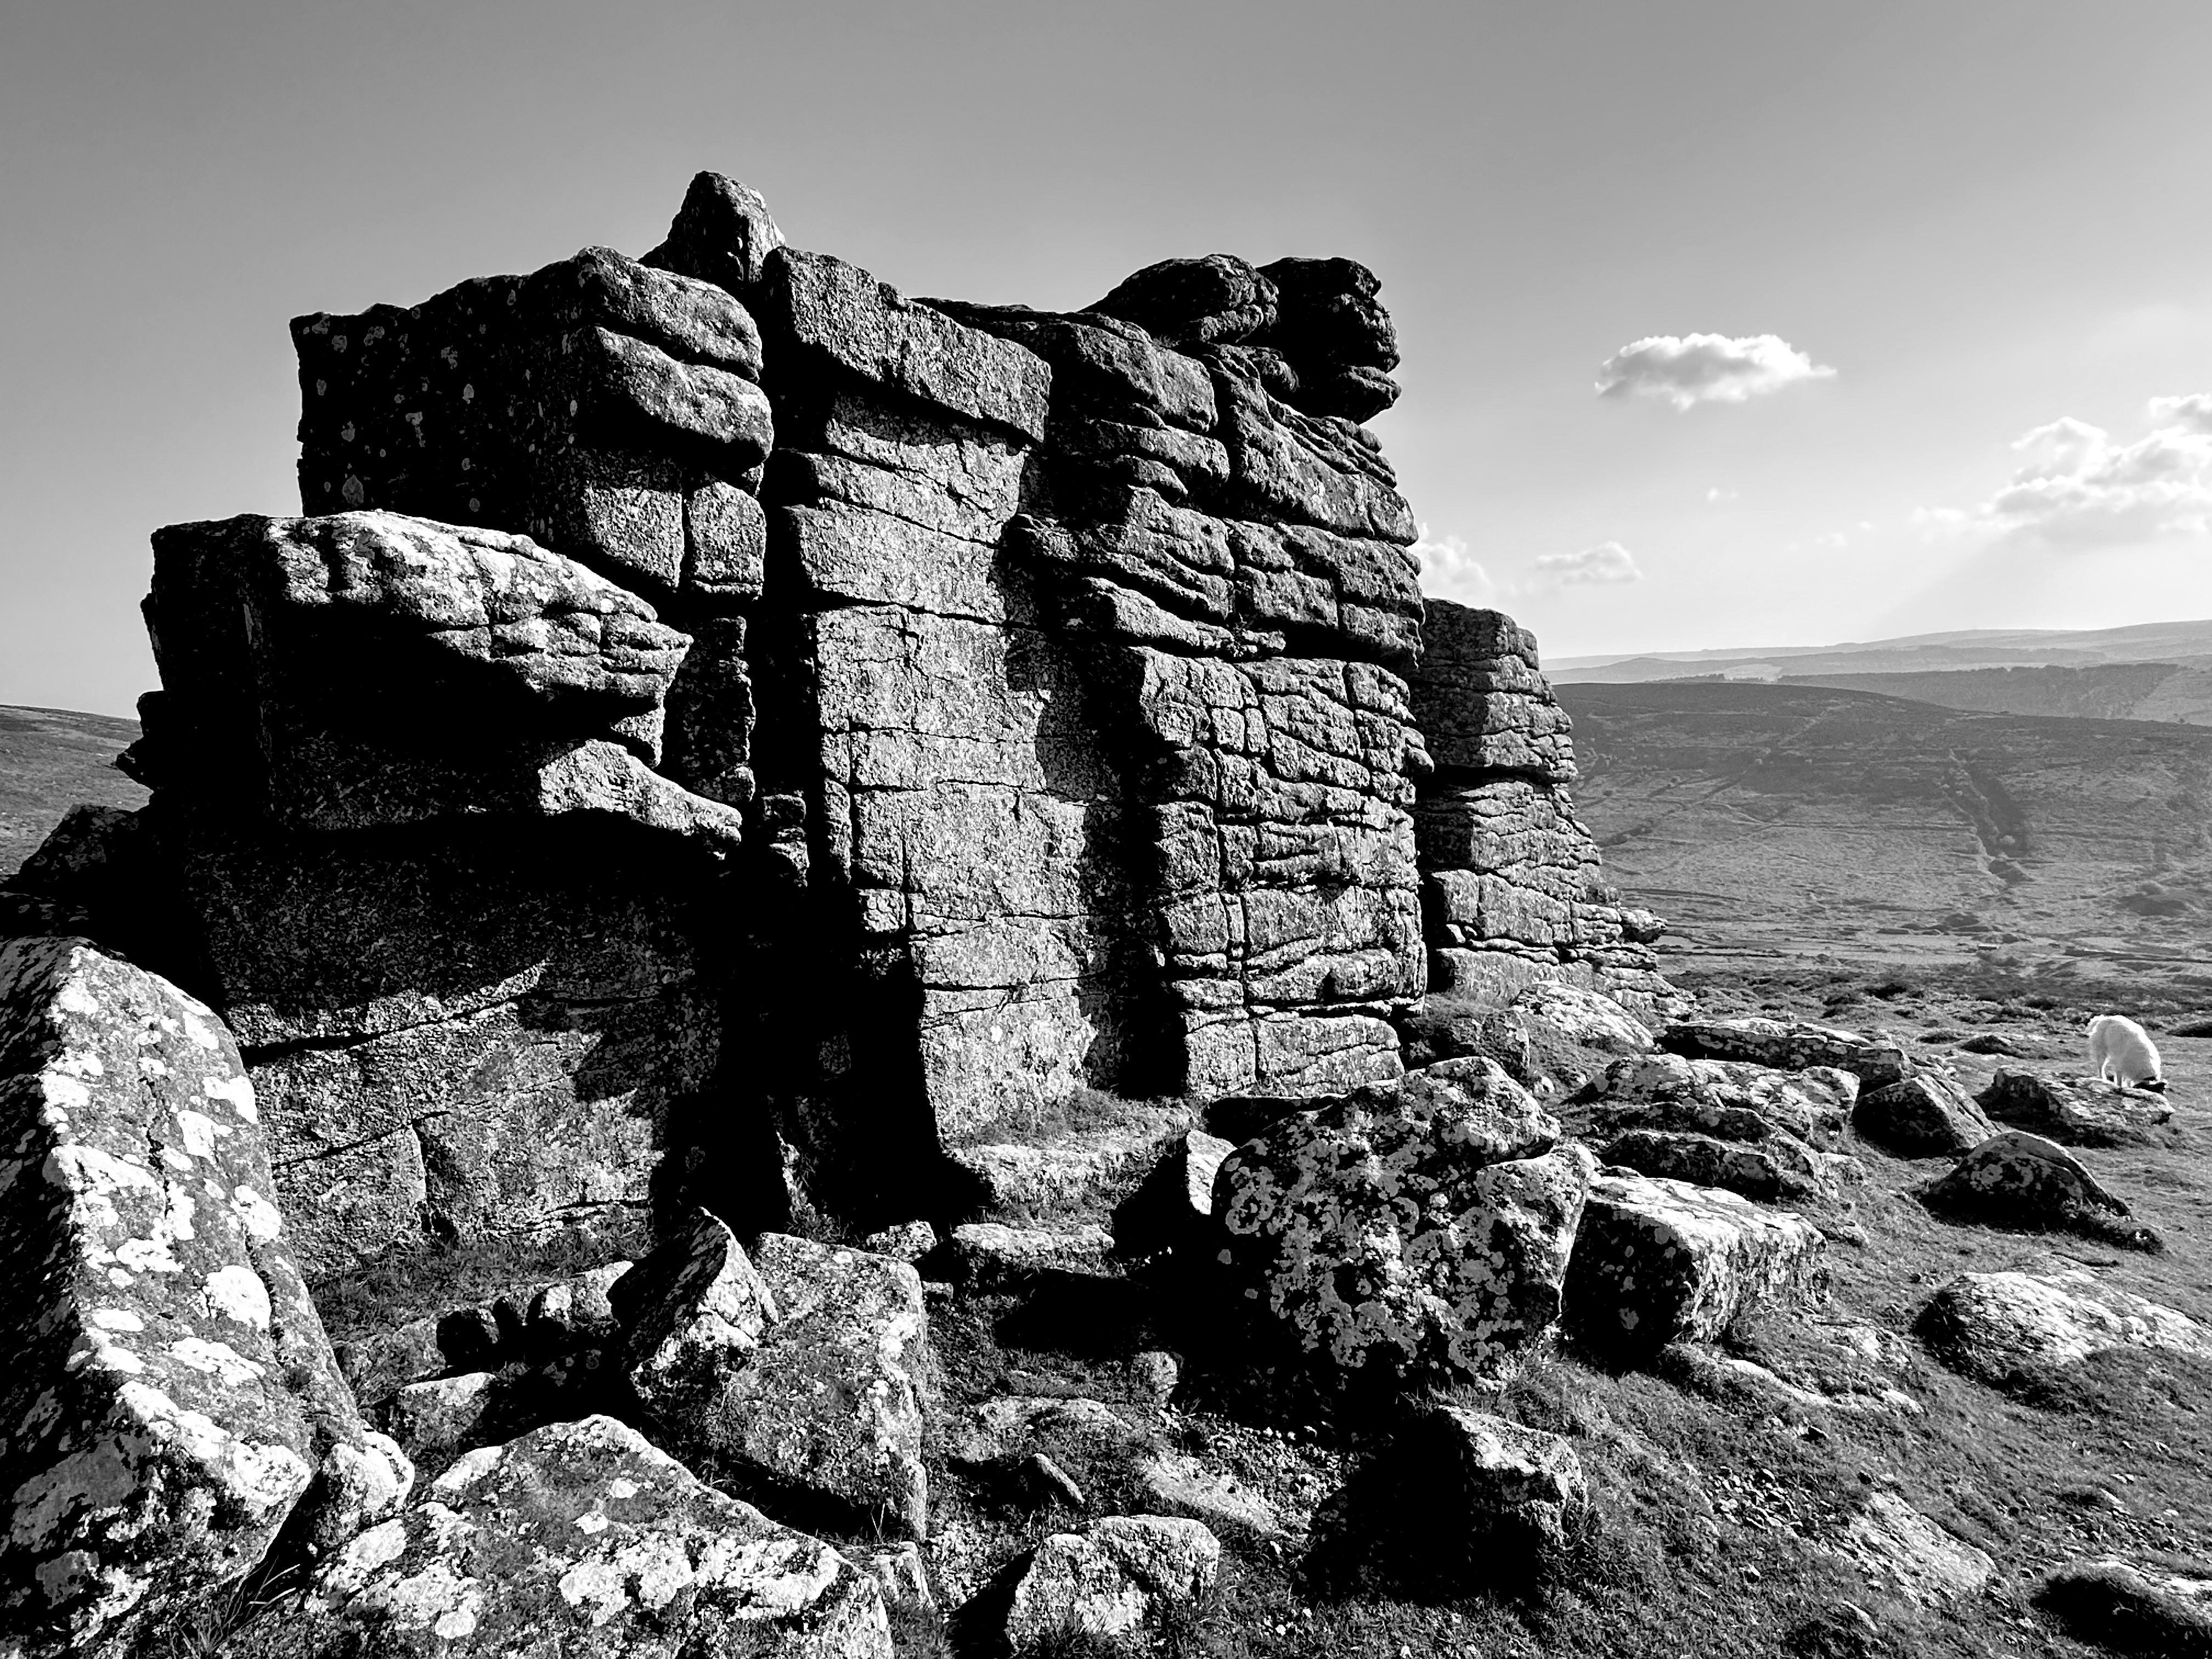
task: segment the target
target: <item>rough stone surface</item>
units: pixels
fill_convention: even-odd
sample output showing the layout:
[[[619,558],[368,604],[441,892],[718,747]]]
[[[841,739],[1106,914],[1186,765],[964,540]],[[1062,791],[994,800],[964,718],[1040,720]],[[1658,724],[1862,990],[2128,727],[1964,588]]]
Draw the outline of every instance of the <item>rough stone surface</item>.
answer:
[[[949,1427],[945,1441],[946,1455],[956,1462],[975,1468],[1007,1468],[1041,1450],[1085,1462],[1103,1458],[1131,1461],[1147,1449],[1146,1437],[1107,1404],[1085,1397],[1005,1395],[981,1401],[963,1410]]]
[[[1528,986],[1547,981],[1607,994],[1644,1013],[1680,1006],[1648,947],[1625,930],[1618,896],[1603,883],[1597,843],[1577,816],[1569,787],[1576,775],[1570,722],[1540,670],[1534,637],[1500,613],[1430,599],[1425,611],[1422,661],[1413,679],[1413,711],[1436,766],[1422,784],[1415,816],[1431,988],[1466,1000],[1501,1004]]]
[[[1122,1636],[1142,1629],[1167,1607],[1194,1601],[1211,1587],[1218,1572],[1220,1544],[1212,1534],[1198,1521],[1154,1516],[1116,1516],[1093,1523],[1080,1534],[1052,1534],[1040,1544],[1016,1585],[1006,1628],[1007,1641],[1017,1649],[1050,1632],[1071,1629],[1103,1636]]]
[[[0,1406],[10,1429],[0,1468],[13,1516],[0,1557],[0,1613],[25,1654],[119,1651],[144,1619],[253,1566],[298,1506],[312,1539],[331,1546],[404,1502],[413,1470],[387,1439],[366,1431],[307,1295],[276,1208],[258,1103],[231,1036],[211,1011],[160,978],[71,939],[31,939],[0,944],[0,1123],[5,1123],[0,1233],[11,1362]]]
[[[2154,1231],[2134,1221],[2130,1206],[2106,1189],[2081,1162],[2053,1142],[2023,1131],[2011,1129],[1977,1144],[1949,1173],[1924,1189],[1923,1200],[1932,1210],[1990,1224],[2028,1231],[2070,1231],[2139,1249],[2155,1250],[2163,1248]]]
[[[1996,1565],[1988,1553],[1954,1537],[1893,1493],[1878,1491],[1869,1495],[1865,1506],[1848,1522],[1837,1551],[1876,1583],[1915,1602],[1934,1602],[1981,1594],[1995,1573]]]
[[[626,1363],[641,1404],[674,1437],[688,1440],[716,1408],[726,1383],[752,1357],[781,1312],[775,1295],[729,1228],[718,1218],[700,1210],[684,1230],[672,1236],[635,1268],[623,1286],[627,1329]]]
[[[1492,1058],[1540,1100],[1554,1105],[1580,1094],[1615,1060],[1650,1053],[1655,1041],[1649,1029],[1614,1000],[1598,992],[1555,981],[1536,981],[1520,989],[1503,1008],[1456,996],[1433,996],[1401,1023],[1410,1067],[1476,1054]]]
[[[1161,1452],[1142,1460],[1137,1468],[1137,1487],[1146,1511],[1200,1521],[1218,1536],[1254,1545],[1283,1538],[1286,1531],[1280,1514],[1265,1496],[1246,1486],[1233,1475],[1209,1468],[1197,1458],[1174,1452]]]
[[[2169,1145],[2173,1109],[2157,1095],[2124,1089],[2090,1078],[2055,1076],[2000,1068],[1976,1101],[1983,1111],[1996,1122],[2029,1131],[2066,1144],[2098,1147]]]
[[[1800,1216],[1769,1211],[1733,1193],[1610,1170],[1593,1181],[1567,1277],[1568,1314],[1587,1339],[1606,1348],[1653,1353],[1671,1342],[1711,1340],[1755,1310],[1790,1306],[1818,1286],[1826,1242],[1817,1227]]]
[[[1984,1111],[1955,1080],[1934,1073],[1924,1073],[1861,1094],[1852,1116],[1853,1127],[1864,1138],[1905,1157],[1953,1156],[1968,1151],[1998,1132]]]
[[[975,1288],[987,1290],[1006,1286],[1028,1275],[1051,1271],[1096,1273],[1103,1271],[1115,1248],[1114,1237],[1102,1227],[1088,1223],[1067,1228],[1019,1228],[995,1223],[974,1223],[953,1228],[951,1240],[956,1264],[963,1278]]]
[[[1267,1309],[1308,1348],[1348,1369],[1368,1365],[1495,1382],[1504,1380],[1559,1313],[1561,1285],[1595,1161],[1585,1148],[1557,1145],[1560,1126],[1492,1061],[1470,1058],[1413,1073],[1401,1086],[1371,1089],[1290,1118],[1230,1155],[1216,1182],[1216,1211]]]
[[[2212,1652],[2212,1579],[2154,1571],[2113,1556],[2068,1561],[2052,1569],[2035,1591],[2033,1600],[2043,1611],[2055,1616],[2077,1638],[2122,1653],[2183,1656],[2191,1659]]]
[[[1749,1062],[1782,1070],[1801,1070],[1812,1066],[1830,1066],[1853,1073],[1866,1090],[1878,1089],[1899,1081],[1912,1070],[1909,1060],[1897,1046],[1808,1021],[1747,1017],[1729,1019],[1680,1021],[1659,1032],[1661,1048],[1690,1058]]]
[[[1672,1054],[1654,1054],[1614,1062],[1590,1089],[1596,1122],[1608,1130],[1649,1127],[1694,1129],[1730,1139],[1755,1139],[1765,1131],[1782,1131],[1810,1146],[1832,1151],[1839,1146],[1859,1089],[1853,1074],[1833,1068],[1814,1067],[1790,1073],[1755,1064],[1681,1058]]]
[[[354,1652],[369,1656],[520,1656],[552,1651],[653,1659],[708,1652],[759,1653],[797,1659],[890,1659],[893,1651],[879,1580],[820,1540],[767,1520],[757,1510],[710,1488],[622,1423],[601,1415],[544,1427],[507,1444],[471,1451],[429,1486],[418,1506],[361,1534],[321,1571],[281,1638],[300,1655]]]
[[[2108,1348],[2133,1347],[2168,1351],[2197,1357],[2212,1357],[2212,1331],[2176,1310],[2106,1285],[2087,1269],[2051,1274],[2011,1272],[1962,1274],[1938,1291],[1921,1316],[1917,1328],[1931,1350],[1954,1370],[2002,1386],[2034,1372],[2067,1367]]]
[[[1555,1548],[1565,1544],[1567,1526],[1587,1502],[1587,1486],[1579,1458],[1563,1437],[1462,1407],[1439,1405],[1420,1413],[1400,1434],[1394,1453],[1437,1489],[1429,1510],[1452,1515],[1471,1547],[1516,1543]]]

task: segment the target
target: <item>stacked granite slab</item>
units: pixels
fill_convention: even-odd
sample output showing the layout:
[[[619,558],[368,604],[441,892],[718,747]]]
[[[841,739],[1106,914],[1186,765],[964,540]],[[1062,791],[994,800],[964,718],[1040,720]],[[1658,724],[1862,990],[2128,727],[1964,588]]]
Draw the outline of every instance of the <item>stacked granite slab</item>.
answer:
[[[1650,950],[1626,927],[1617,893],[1604,883],[1598,846],[1576,813],[1570,787],[1577,778],[1570,720],[1540,671],[1534,636],[1503,613],[1429,599],[1423,630],[1424,653],[1413,681],[1413,705],[1436,765],[1421,787],[1416,817],[1431,987],[1449,994],[1503,1002],[1531,981],[1555,980],[1611,994],[1633,1008],[1650,1010],[1674,998]]]

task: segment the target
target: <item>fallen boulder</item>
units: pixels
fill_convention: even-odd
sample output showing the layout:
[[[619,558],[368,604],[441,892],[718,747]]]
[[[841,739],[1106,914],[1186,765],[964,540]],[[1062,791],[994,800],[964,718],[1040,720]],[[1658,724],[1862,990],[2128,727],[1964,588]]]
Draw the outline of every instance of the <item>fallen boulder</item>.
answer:
[[[1994,1121],[2027,1130],[2066,1144],[2097,1147],[2165,1145],[2170,1143],[2172,1108],[2160,1096],[2125,1089],[2095,1079],[2000,1069],[1977,1099],[1983,1111]]]
[[[1844,1158],[1813,1151],[1786,1133],[1771,1129],[1753,1140],[1739,1140],[1695,1132],[1638,1127],[1615,1136],[1601,1147],[1600,1155],[1605,1164],[1627,1168],[1644,1175],[1726,1189],[1762,1202],[1833,1202],[1841,1200]]]
[[[663,1659],[672,1653],[748,1652],[806,1659],[891,1659],[893,1650],[879,1580],[819,1540],[771,1522],[752,1507],[713,1489],[617,1419],[598,1416],[544,1427],[512,1443],[470,1452],[429,1486],[423,1504],[361,1534],[317,1576],[299,1609],[288,1617],[277,1651],[305,1655],[359,1652],[408,1659],[560,1651],[627,1659]]]
[[[625,1364],[641,1406],[670,1434],[680,1437],[712,1412],[728,1377],[745,1364],[779,1313],[772,1293],[735,1237],[720,1219],[700,1209],[684,1230],[672,1234],[625,1278],[617,1304],[626,1322]]]
[[[1650,1053],[1656,1042],[1650,1029],[1609,996],[1567,984],[1540,981],[1523,988],[1506,1006],[1435,994],[1401,1022],[1407,1065],[1415,1068],[1455,1058],[1480,1055],[1495,1060],[1517,1082],[1547,1103],[1572,1098],[1616,1060]]]
[[[1813,1291],[1823,1277],[1825,1239],[1818,1228],[1801,1216],[1769,1211],[1733,1193],[1609,1170],[1592,1182],[1565,1284],[1568,1316],[1583,1339],[1601,1348],[1650,1355],[1674,1341],[1711,1341],[1755,1310],[1792,1305]]]
[[[1286,1119],[1229,1156],[1217,1180],[1216,1203],[1235,1263],[1257,1282],[1249,1291],[1310,1351],[1341,1366],[1436,1374],[1495,1383],[1506,1378],[1559,1313],[1561,1284],[1596,1159],[1583,1146],[1558,1145],[1560,1126],[1492,1060],[1474,1058],[1443,1063]]]
[[[1967,1152],[1997,1132],[1993,1123],[1960,1084],[1939,1073],[1923,1073],[1861,1094],[1852,1115],[1853,1127],[1865,1139],[1904,1157],[1948,1156]]]
[[[2008,1387],[2032,1381],[2037,1372],[2064,1369],[2107,1350],[2128,1346],[2212,1358],[2212,1331],[2179,1311],[2104,1285],[2085,1269],[2046,1275],[2012,1272],[1962,1274],[1937,1291],[1917,1319],[1916,1328],[1930,1351],[1953,1369],[1992,1384]]]
[[[1949,1173],[1922,1190],[1923,1203],[1937,1213],[2020,1231],[2062,1231],[2082,1234],[2131,1249],[2156,1251],[2165,1248],[2155,1231],[2134,1221],[2129,1206],[2108,1191],[2079,1160],[2050,1140],[2017,1129],[1991,1136],[1968,1152]]]
[[[1197,1520],[1153,1516],[1115,1516],[1095,1522],[1080,1534],[1054,1534],[1040,1543],[1015,1585],[1005,1630],[1007,1641],[1017,1652],[1030,1642],[1062,1632],[1116,1638],[1153,1625],[1167,1608],[1195,1601],[1211,1588],[1218,1572],[1220,1546],[1214,1535]]]
[[[39,938],[0,944],[0,1278],[10,1287],[3,1319],[10,1363],[0,1388],[0,1490],[12,1493],[13,1516],[0,1550],[0,1612],[11,1651],[30,1656],[121,1652],[142,1626],[256,1565],[289,1519],[310,1543],[330,1548],[404,1502],[414,1471],[392,1441],[365,1428],[287,1246],[252,1089],[232,1037],[212,1012],[163,980],[74,939]]]
[[[998,1223],[972,1223],[953,1228],[951,1237],[956,1267],[963,1279],[976,1289],[987,1291],[1006,1288],[1041,1273],[1057,1272],[1096,1274],[1104,1272],[1115,1248],[1114,1236],[1092,1223],[1061,1228],[1017,1227]]]
[[[1811,1066],[1831,1066],[1852,1073],[1865,1088],[1876,1089],[1900,1080],[1913,1070],[1912,1064],[1898,1045],[1808,1021],[1748,1017],[1728,1019],[1681,1021],[1667,1027],[1657,1036],[1660,1048],[1686,1057],[1749,1062],[1783,1070],[1798,1070]]]
[[[1860,1089],[1853,1073],[1819,1066],[1791,1073],[1754,1063],[1683,1058],[1668,1053],[1620,1060],[1606,1067],[1588,1092],[1591,1123],[1602,1133],[1645,1127],[1699,1132],[1737,1140],[1756,1140],[1778,1129],[1817,1149],[1832,1151],[1839,1146]]]

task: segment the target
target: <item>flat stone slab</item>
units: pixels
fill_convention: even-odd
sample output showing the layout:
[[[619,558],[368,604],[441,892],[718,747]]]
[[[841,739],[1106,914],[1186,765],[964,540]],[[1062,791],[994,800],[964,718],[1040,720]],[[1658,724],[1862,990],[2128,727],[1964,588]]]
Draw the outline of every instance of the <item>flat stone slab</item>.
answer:
[[[2085,1078],[2051,1075],[2000,1068],[1976,1101],[1982,1109],[1995,1122],[2033,1132],[2062,1143],[2094,1147],[2166,1145],[2171,1143],[2172,1109],[2160,1096]]]
[[[271,1654],[357,1653],[377,1659],[491,1659],[559,1653],[637,1659],[727,1652],[799,1659],[891,1659],[893,1651],[879,1580],[823,1541],[771,1522],[752,1507],[714,1490],[619,1421],[602,1415],[543,1428],[504,1445],[469,1452],[429,1486],[422,1504],[359,1535],[318,1577]]]

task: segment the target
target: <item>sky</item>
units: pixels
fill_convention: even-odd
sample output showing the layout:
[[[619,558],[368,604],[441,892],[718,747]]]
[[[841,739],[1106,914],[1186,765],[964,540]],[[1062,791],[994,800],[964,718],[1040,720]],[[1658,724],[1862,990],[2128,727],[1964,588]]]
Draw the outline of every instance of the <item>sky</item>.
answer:
[[[0,701],[125,714],[156,678],[137,614],[153,529],[171,521],[297,510],[291,315],[418,300],[471,275],[527,270],[594,243],[640,253],[659,239],[694,171],[725,171],[763,191],[791,241],[848,258],[906,291],[1073,309],[1154,259],[1212,252],[1351,255],[1378,272],[1402,343],[1401,402],[1374,423],[1420,521],[1429,591],[1512,611],[1553,655],[1830,642],[1963,627],[2091,627],[2212,615],[2212,127],[2203,94],[2212,11],[2202,0],[1909,0],[1176,3],[623,4],[18,1],[0,9]]]

